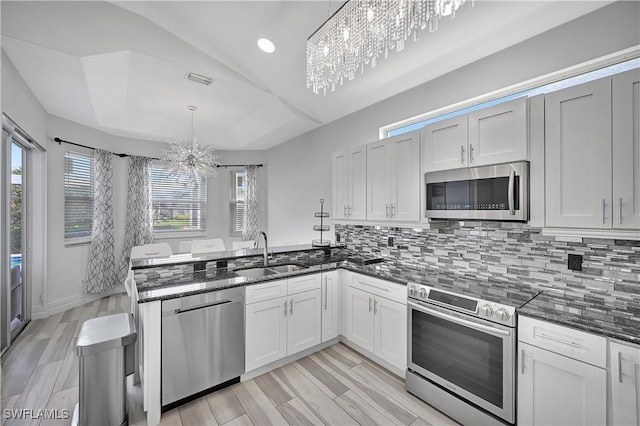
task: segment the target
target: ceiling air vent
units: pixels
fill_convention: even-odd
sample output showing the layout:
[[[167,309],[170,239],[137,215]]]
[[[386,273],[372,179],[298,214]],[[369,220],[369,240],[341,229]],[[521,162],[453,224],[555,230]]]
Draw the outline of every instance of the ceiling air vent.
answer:
[[[212,84],[213,80],[212,78],[201,75],[194,73],[190,73],[187,75],[187,79],[194,82],[202,84],[207,86]]]

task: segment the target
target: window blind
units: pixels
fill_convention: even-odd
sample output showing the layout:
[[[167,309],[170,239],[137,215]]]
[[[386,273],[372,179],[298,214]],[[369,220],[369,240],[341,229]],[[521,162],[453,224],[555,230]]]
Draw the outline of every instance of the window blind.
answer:
[[[206,204],[206,181],[196,185],[186,185],[179,183],[175,177],[170,175],[172,171],[169,165],[158,162],[152,162],[150,170],[151,177],[153,220],[154,232],[167,232],[205,230]]]
[[[92,233],[94,185],[93,157],[88,155],[66,150],[64,171],[65,179],[64,183],[65,205],[65,240],[90,239]]]

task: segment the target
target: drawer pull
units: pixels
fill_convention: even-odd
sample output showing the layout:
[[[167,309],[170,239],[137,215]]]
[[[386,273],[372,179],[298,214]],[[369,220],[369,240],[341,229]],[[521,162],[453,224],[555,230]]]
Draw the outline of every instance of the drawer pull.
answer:
[[[542,333],[535,333],[534,331],[534,337],[538,337],[549,340],[569,346],[577,348],[582,348],[582,346],[574,342],[570,342],[550,336],[547,335]]]
[[[377,286],[361,281],[358,281],[358,283],[363,285],[367,286],[380,290],[388,292],[389,290],[388,288]]]

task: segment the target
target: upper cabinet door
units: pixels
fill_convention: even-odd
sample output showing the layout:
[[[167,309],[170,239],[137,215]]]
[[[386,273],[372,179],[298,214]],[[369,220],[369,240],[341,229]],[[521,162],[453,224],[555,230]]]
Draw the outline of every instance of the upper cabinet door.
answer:
[[[391,218],[390,213],[390,184],[388,160],[391,148],[384,139],[371,143],[367,144],[367,220],[388,220]]]
[[[412,132],[387,139],[390,150],[389,162],[391,219],[401,221],[420,221],[420,152],[419,133]]]
[[[613,76],[613,221],[613,228],[626,229],[640,229],[640,69],[635,69]]]
[[[611,175],[611,79],[602,79],[561,90],[545,95],[545,157],[546,225],[552,227],[611,228]]]
[[[511,101],[469,113],[468,118],[469,133],[468,162],[469,166],[479,166],[524,160],[528,159],[527,116],[527,97],[522,97]]]
[[[459,168],[468,166],[467,157],[468,138],[467,131],[467,115],[462,115],[425,126],[421,131],[422,155],[422,172],[428,172]]]
[[[332,185],[333,189],[332,210],[332,217],[335,219],[347,219],[347,214],[348,200],[347,196],[348,192],[348,152],[335,152],[332,156],[332,160],[333,180]]]
[[[366,146],[360,146],[349,151],[348,168],[349,172],[348,176],[349,182],[347,213],[349,219],[355,219],[362,220],[366,219],[366,181],[367,177],[366,162]]]

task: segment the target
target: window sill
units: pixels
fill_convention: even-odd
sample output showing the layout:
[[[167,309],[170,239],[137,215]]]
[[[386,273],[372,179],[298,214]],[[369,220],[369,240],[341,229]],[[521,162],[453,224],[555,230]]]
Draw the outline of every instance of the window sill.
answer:
[[[87,240],[84,239],[80,240],[65,240],[64,245],[65,248],[70,248],[82,246],[87,246],[91,244],[91,239]]]
[[[158,232],[154,233],[154,239],[160,240],[173,239],[189,239],[205,237],[207,236],[206,231],[176,231],[172,232]]]

